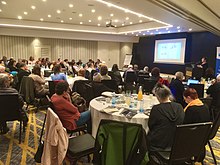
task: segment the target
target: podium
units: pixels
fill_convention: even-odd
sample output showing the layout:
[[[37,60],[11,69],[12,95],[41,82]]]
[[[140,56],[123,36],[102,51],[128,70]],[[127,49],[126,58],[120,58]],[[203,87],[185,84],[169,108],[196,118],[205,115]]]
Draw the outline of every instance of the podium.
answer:
[[[195,79],[200,80],[203,75],[203,69],[198,67],[194,65],[190,65],[192,66],[186,66],[185,69],[185,79],[187,80],[191,78]]]

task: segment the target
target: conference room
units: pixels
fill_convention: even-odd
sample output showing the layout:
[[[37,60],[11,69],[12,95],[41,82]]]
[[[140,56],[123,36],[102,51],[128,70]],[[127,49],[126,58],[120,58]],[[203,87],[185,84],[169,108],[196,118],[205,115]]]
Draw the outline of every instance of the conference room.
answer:
[[[78,1],[38,0],[21,1],[1,0],[0,5],[0,116],[0,164],[41,164],[77,164],[160,164],[164,162],[172,164],[189,164],[193,162],[197,164],[220,164],[219,147],[219,129],[220,116],[218,112],[219,93],[220,42],[219,11],[220,3],[216,0],[185,1],[163,0],[141,0],[137,1],[117,0],[82,0]],[[176,122],[172,128],[166,126],[164,116]],[[68,112],[68,106],[72,110],[67,122],[62,117]],[[201,115],[196,109],[201,106],[208,115]],[[191,122],[187,116],[190,109],[195,113]],[[55,145],[51,143],[52,138],[58,138]],[[158,152],[158,147],[168,155],[164,158],[164,153]],[[154,136],[155,127],[161,134]],[[57,150],[62,151],[57,154],[53,155]],[[62,114],[60,109],[67,110]],[[185,141],[192,141],[191,145]],[[21,98],[22,104],[18,102]]]

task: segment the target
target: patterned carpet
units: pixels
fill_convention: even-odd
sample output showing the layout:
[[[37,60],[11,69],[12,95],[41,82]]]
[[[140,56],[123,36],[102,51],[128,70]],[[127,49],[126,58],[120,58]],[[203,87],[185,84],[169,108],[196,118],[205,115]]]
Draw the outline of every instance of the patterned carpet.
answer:
[[[17,122],[8,122],[8,127],[9,125],[10,130],[7,134],[3,135],[0,135],[0,165],[10,165],[8,164],[15,165],[29,165],[36,164],[34,160],[34,155],[36,151],[37,150],[39,137],[43,123],[43,121],[46,111],[42,110],[37,113],[34,113],[34,111],[30,111],[28,115],[29,115],[29,122],[25,133],[22,132],[22,142],[20,145],[18,140],[19,134],[19,123]],[[218,163],[219,165],[220,163],[220,130],[219,130],[215,139],[211,141]],[[210,165],[215,163],[213,163],[213,159],[212,157],[208,146],[206,146],[207,151],[205,161],[204,161],[206,165]],[[79,161],[78,164],[86,164],[81,161]]]

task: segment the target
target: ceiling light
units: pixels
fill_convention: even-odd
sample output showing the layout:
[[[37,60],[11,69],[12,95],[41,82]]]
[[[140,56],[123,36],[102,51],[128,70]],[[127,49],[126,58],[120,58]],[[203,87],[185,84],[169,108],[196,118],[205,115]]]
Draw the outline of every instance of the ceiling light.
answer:
[[[61,24],[62,23],[65,21],[61,20]]]
[[[123,27],[125,24],[122,24]]]
[[[161,34],[161,32],[158,33]]]
[[[170,31],[167,32],[170,33]]]
[[[139,23],[142,23],[144,21],[140,20],[139,19]]]
[[[115,14],[110,14],[111,17],[115,16],[113,15]]]
[[[151,32],[150,35],[153,35],[155,33]]]
[[[24,15],[27,15],[28,13],[29,12],[24,12]]]
[[[180,26],[177,26],[177,29],[180,29]]]
[[[190,28],[189,31],[192,31],[192,28]]]
[[[43,0],[41,1],[46,2],[48,0]]]
[[[100,24],[97,25],[100,26]]]
[[[181,32],[181,30],[178,30],[178,32]]]
[[[149,32],[149,30],[146,31]]]
[[[141,33],[141,31],[138,32]]]
[[[133,34],[134,34],[134,32],[130,33]]]
[[[138,34],[135,35],[138,36]]]
[[[41,18],[40,17],[40,21],[43,21],[45,19]]]
[[[83,24],[83,22],[80,22],[80,24]]]
[[[2,12],[2,9],[0,9],[0,12]]]
[[[94,13],[95,13],[95,9],[92,9],[91,12]]]
[[[90,19],[89,22],[92,22]]]
[[[6,1],[1,1],[2,4],[6,5],[7,4]]]
[[[114,25],[115,29],[117,26],[118,25]]]
[[[69,7],[72,8],[73,8],[74,5],[73,4],[69,4]]]
[[[155,30],[158,31],[158,29]]]
[[[100,16],[99,15],[98,20],[102,20],[102,17]]]
[[[129,20],[129,17],[126,17],[126,20]]]
[[[69,19],[70,20],[72,20],[71,16]]]
[[[36,8],[35,6],[31,6],[31,7],[34,11]]]
[[[143,37],[144,36],[147,34],[143,33]]]
[[[169,28],[166,28],[167,31]]]
[[[138,14],[138,17],[142,17],[143,15],[142,14]]]
[[[84,15],[80,13],[79,16],[80,17],[82,17]]]
[[[48,15],[49,18],[51,18],[51,15]]]
[[[114,19],[114,22],[118,22],[117,18],[115,21]]]
[[[108,20],[106,23],[107,24],[109,24]]]
[[[62,12],[59,10],[55,11],[59,14]]]
[[[22,19],[22,16],[20,16],[16,17],[20,20]]]
[[[130,22],[130,24],[133,24],[133,22]]]

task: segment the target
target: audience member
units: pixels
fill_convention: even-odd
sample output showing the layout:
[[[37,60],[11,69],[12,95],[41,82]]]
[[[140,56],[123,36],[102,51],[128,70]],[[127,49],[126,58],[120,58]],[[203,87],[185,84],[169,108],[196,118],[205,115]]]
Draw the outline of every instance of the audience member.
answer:
[[[30,56],[29,58],[28,65],[34,66],[35,65],[35,61],[33,56]]]
[[[168,80],[166,80],[161,77],[160,76],[160,69],[158,67],[154,67],[151,71],[151,75],[150,79],[153,80],[157,81],[162,84],[168,86],[169,86],[169,84]]]
[[[176,125],[182,124],[184,119],[184,112],[182,106],[178,103],[172,102],[170,101],[170,97],[172,96],[171,92],[168,87],[164,86],[166,85],[157,84],[153,90],[155,95],[160,103],[158,105],[154,105],[152,109],[150,114],[148,123],[149,131],[147,135],[148,145],[149,152],[150,151],[159,151],[170,150],[174,139]]]
[[[210,67],[206,69],[205,73],[205,77],[203,77],[207,80],[206,81],[210,80],[215,79],[214,69]]]
[[[65,74],[63,73],[61,73],[61,71],[62,69],[60,64],[56,64],[53,69],[54,73],[50,75],[52,76],[51,77],[52,81],[62,80],[67,81],[67,78]]]
[[[149,73],[149,69],[148,66],[145,66],[144,69],[139,71],[138,74],[139,75],[146,76],[144,77],[148,78],[150,77]]]
[[[21,112],[21,116],[24,123],[24,126],[27,126],[28,118],[26,114],[22,108],[24,104],[23,98],[19,95],[17,90],[13,88],[10,87],[10,79],[8,75],[3,73],[1,73],[0,76],[0,94],[9,94],[13,93],[14,94],[18,94],[19,98],[19,111]],[[8,132],[9,131],[9,127],[8,129],[6,121],[0,121],[0,130],[2,134],[4,134]],[[14,104],[10,102],[11,101],[9,100],[10,103],[8,104]],[[6,109],[1,109],[4,110],[8,110]]]
[[[59,117],[64,127],[68,130],[73,130],[77,128],[77,126],[81,126],[82,125],[87,124],[88,132],[91,133],[91,115],[90,111],[87,111],[83,112],[80,114],[77,108],[71,103],[71,99],[69,93],[68,95],[68,90],[69,86],[67,82],[66,81],[62,81],[57,84],[55,89],[56,93],[51,97],[51,100],[54,106],[55,110],[55,111]]]
[[[49,88],[48,90],[45,86],[45,81],[41,76],[41,69],[39,65],[35,65],[33,68],[32,72],[33,73],[28,76],[30,77],[34,80],[35,90],[36,94],[39,96],[44,96],[49,94]]]
[[[72,83],[69,83],[73,85],[71,86],[70,87],[71,90],[73,86],[75,81],[80,80],[89,80],[85,78],[85,71],[82,67],[78,72],[78,76],[75,77],[71,79]]]
[[[111,80],[111,78],[108,74],[108,69],[106,65],[102,65],[100,69],[101,79],[102,80]]]
[[[15,71],[17,72],[18,70],[16,66],[16,61],[12,59],[13,60],[10,60],[8,64],[8,69],[9,67],[10,72]]]
[[[133,66],[131,65],[129,65],[127,70],[125,71],[123,75],[124,79],[124,82],[127,83],[132,83],[132,84],[137,82],[137,75],[135,71],[133,70]]]
[[[174,97],[176,102],[181,104],[184,108],[185,106],[184,100],[183,98],[184,86],[182,82],[183,78],[183,73],[181,72],[176,72],[175,75],[176,78],[171,81],[170,85],[170,89],[172,93],[172,94]]]
[[[21,63],[20,66],[20,68],[17,75],[18,79],[17,89],[21,88],[20,87],[21,82],[23,77],[25,76],[29,76],[30,75],[30,71],[28,69],[27,65],[25,63]]]
[[[112,69],[113,75],[113,79],[116,81],[117,85],[123,84],[122,83],[122,78],[120,72],[118,68],[118,65],[117,64],[113,64]]]
[[[207,90],[207,94],[211,96],[213,98],[212,102],[212,106],[214,114],[214,116],[215,118],[220,111],[220,74],[216,77],[216,81],[214,81],[213,79],[212,84]]]

